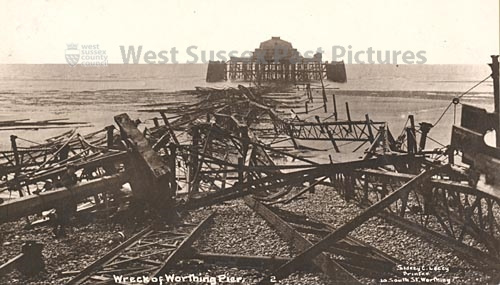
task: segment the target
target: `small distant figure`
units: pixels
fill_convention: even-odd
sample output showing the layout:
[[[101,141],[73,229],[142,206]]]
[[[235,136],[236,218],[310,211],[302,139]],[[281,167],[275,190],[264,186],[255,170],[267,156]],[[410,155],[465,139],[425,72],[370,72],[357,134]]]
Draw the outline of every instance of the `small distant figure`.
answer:
[[[306,93],[307,97],[311,103],[312,101],[312,95],[310,83],[307,83],[306,88]]]
[[[69,201],[66,203],[62,203],[55,207],[55,212],[48,215],[53,222],[53,233],[56,238],[62,237],[66,237],[66,227],[69,225],[71,217],[76,213],[77,207],[77,203],[73,201]],[[60,187],[70,188],[78,183],[78,179],[75,173],[76,173],[76,166],[72,164],[68,164],[66,171],[61,177],[60,181],[56,185]]]

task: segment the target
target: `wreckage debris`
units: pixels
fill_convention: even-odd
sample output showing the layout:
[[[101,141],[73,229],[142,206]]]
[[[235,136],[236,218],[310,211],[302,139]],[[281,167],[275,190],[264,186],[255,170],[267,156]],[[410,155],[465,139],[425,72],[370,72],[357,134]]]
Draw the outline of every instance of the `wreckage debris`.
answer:
[[[80,122],[66,121],[69,119],[65,118],[63,119],[54,119],[39,121],[31,121],[28,119],[14,120],[4,121],[0,121],[0,131],[26,130],[48,129],[61,128],[69,126],[88,127],[92,126],[87,122]]]
[[[273,263],[275,267],[258,281],[266,284],[274,278],[285,278],[312,260],[332,281],[348,280],[359,283],[360,278],[376,279],[399,275],[393,269],[400,261],[348,236],[372,218],[380,218],[481,265],[479,269],[492,278],[499,272],[500,232],[499,226],[500,198],[498,191],[498,171],[498,148],[486,146],[480,138],[490,129],[499,129],[498,113],[491,113],[466,105],[462,111],[482,122],[477,125],[463,116],[460,127],[454,126],[451,147],[432,150],[424,149],[433,124],[423,122],[417,127],[413,116],[409,116],[408,121],[400,136],[394,137],[386,122],[374,121],[367,115],[361,119],[353,119],[346,103],[346,120],[340,120],[335,95],[328,101],[324,85],[319,96],[313,98],[311,86],[305,85],[303,90],[280,86],[256,86],[249,88],[241,85],[236,88],[200,88],[182,93],[197,100],[175,104],[157,103],[142,106],[144,113],[157,115],[142,122],[123,114],[115,116],[116,129],[112,126],[85,136],[73,131],[48,139],[45,143],[21,148],[17,143],[20,138],[11,136],[11,150],[0,152],[0,191],[13,193],[19,196],[0,203],[0,221],[5,222],[40,213],[68,200],[82,204],[90,201],[104,209],[114,203],[117,208],[129,201],[136,212],[148,212],[155,222],[144,226],[134,235],[126,235],[125,241],[87,267],[83,266],[69,284],[79,284],[91,280],[108,281],[111,275],[118,272],[128,275],[143,273],[153,277],[166,272],[178,261],[199,258],[206,260]],[[193,252],[192,245],[212,215],[193,224],[185,224],[185,216],[203,207],[231,203],[241,197],[247,205],[266,220],[284,240],[293,241],[300,252],[295,257],[278,258],[280,265],[261,257],[223,255],[217,252]],[[341,225],[333,226],[312,220],[297,213],[285,212],[279,208],[314,196],[315,187],[326,186],[333,188],[342,199],[360,205],[361,211]],[[58,185],[68,167],[75,167],[77,179],[76,185]],[[357,159],[335,161],[336,155],[345,150],[360,152]],[[464,162],[472,165],[466,172],[454,164],[456,151],[462,151]],[[304,153],[314,151],[330,155],[328,162],[305,157]],[[330,147],[326,151],[313,146],[310,142],[323,142]],[[129,183],[131,194],[123,199],[122,185]],[[301,109],[290,110],[290,106],[301,103]],[[316,239],[308,239],[307,234],[316,234]],[[500,105],[495,89],[495,104]],[[341,143],[353,143],[346,149]],[[334,112],[327,113],[330,105]]]

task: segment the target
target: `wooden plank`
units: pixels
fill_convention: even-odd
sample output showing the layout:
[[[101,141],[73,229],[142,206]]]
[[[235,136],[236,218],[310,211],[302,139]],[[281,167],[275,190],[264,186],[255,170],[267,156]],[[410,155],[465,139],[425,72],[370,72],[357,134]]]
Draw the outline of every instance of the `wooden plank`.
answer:
[[[51,191],[45,192],[35,195],[31,195],[8,201],[0,205],[0,223],[12,221],[25,216],[40,213],[43,211],[51,209],[58,205],[64,201],[71,200],[77,201],[96,194],[119,189],[123,184],[127,182],[128,178],[125,173],[120,173],[112,176],[100,178],[89,182],[79,184],[68,188],[63,187]]]
[[[15,257],[9,260],[5,263],[1,265],[0,266],[0,276],[6,275],[7,274],[11,271],[15,269],[22,258],[23,258],[24,254],[20,254]]]

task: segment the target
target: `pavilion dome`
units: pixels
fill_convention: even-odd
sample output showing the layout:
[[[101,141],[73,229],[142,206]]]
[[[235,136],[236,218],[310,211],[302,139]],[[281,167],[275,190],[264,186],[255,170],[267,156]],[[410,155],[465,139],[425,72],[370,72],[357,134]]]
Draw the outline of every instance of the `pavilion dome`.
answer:
[[[272,37],[271,39],[260,43],[260,49],[273,49],[277,48],[282,49],[293,49],[292,45],[291,43],[284,40],[280,39],[280,37]]]

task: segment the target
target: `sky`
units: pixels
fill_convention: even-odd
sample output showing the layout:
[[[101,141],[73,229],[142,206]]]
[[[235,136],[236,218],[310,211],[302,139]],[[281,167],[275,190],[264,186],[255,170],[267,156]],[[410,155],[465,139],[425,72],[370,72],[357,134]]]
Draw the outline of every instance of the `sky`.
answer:
[[[104,51],[109,63],[124,63],[120,46],[125,48],[142,46],[143,54],[147,51],[158,53],[164,50],[168,58],[173,47],[177,50],[176,59],[180,64],[194,58],[186,52],[188,47],[197,46],[190,52],[201,57],[201,51],[235,51],[239,54],[258,47],[259,43],[276,35],[290,42],[301,52],[314,51],[319,47],[324,51],[324,60],[332,60],[332,47],[337,46],[353,52],[364,51],[370,48],[381,51],[400,51],[425,52],[426,64],[443,64],[484,63],[490,61],[490,54],[499,54],[500,44],[499,0],[346,0],[300,1],[295,0],[273,1],[268,0],[244,1],[227,0],[107,1],[88,0],[82,1],[44,1],[0,0],[0,64],[13,63],[65,63],[65,55],[68,43],[78,44],[81,50],[83,45],[98,45],[98,49]],[[144,63],[143,57],[139,62]]]

